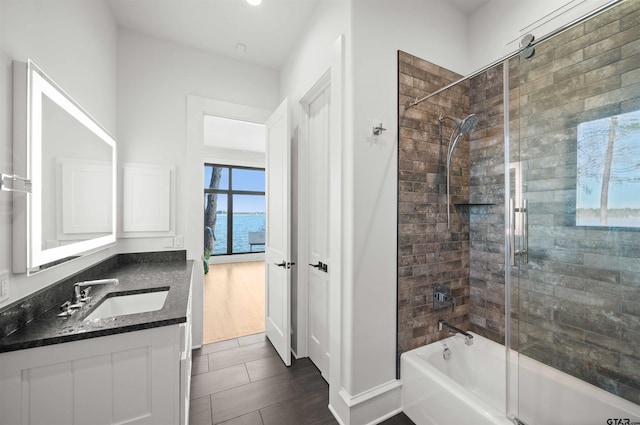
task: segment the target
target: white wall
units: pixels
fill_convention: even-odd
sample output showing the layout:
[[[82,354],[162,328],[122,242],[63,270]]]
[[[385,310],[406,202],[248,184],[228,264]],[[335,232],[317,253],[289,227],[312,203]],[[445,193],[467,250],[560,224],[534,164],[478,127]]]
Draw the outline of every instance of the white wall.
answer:
[[[468,28],[468,42],[469,48],[467,74],[479,69],[518,49],[520,40],[525,35],[530,33],[540,38],[554,30],[608,3],[611,0],[521,0],[517,1],[497,0],[492,0],[469,17]]]
[[[355,227],[353,278],[353,333],[352,394],[358,394],[383,383],[395,379],[396,360],[397,200],[397,50],[402,50],[454,71],[464,71],[466,64],[466,18],[444,2],[404,1],[355,1],[353,16],[354,138],[354,185]],[[378,137],[372,136],[372,128],[380,123],[387,129]]]
[[[344,96],[344,184],[343,188],[344,214],[343,256],[344,272],[341,290],[342,296],[339,356],[331,358],[330,404],[344,423],[363,423],[388,413],[383,410],[358,413],[358,406],[375,397],[381,387],[394,388],[396,364],[396,195],[397,155],[396,131],[397,123],[397,49],[403,50],[459,72],[464,72],[466,63],[466,18],[442,2],[368,0],[345,3],[321,4],[315,21],[290,57],[281,74],[281,97],[288,96],[293,114],[292,131],[294,143],[299,124],[297,109],[299,100],[328,67],[327,52],[340,33],[346,35]],[[372,127],[382,122],[387,131],[377,138],[371,137]],[[334,379],[334,369],[337,365],[341,369],[338,377]],[[334,397],[337,392],[341,393],[342,403]]]
[[[117,29],[108,5],[104,1],[0,0],[0,130],[0,172],[12,173],[12,78],[11,65],[13,60],[25,61],[32,60],[112,134],[116,134],[116,69]],[[112,248],[39,273],[29,278],[24,275],[10,275],[10,299],[2,303],[0,307],[7,305],[112,254],[116,250]],[[10,270],[12,265],[12,195],[8,192],[0,192],[0,270]]]
[[[199,164],[187,164],[186,120],[188,94],[271,110],[277,106],[279,81],[277,71],[249,64],[127,30],[121,29],[118,36],[118,127],[119,161],[124,162],[155,163],[175,165],[177,178],[177,200],[176,235],[185,235],[185,247],[193,246],[201,247],[203,241],[192,241],[188,231],[188,210],[202,206],[188,204],[188,191],[199,190],[201,195],[203,187],[193,188],[186,177],[191,167],[203,167],[204,155]],[[162,238],[134,238],[119,241],[119,250],[126,252],[163,250]],[[202,252],[188,252],[189,258],[199,258]]]
[[[299,201],[298,192],[305,189],[298,186],[299,174],[298,163],[300,130],[300,102],[312,87],[330,68],[335,66],[336,44],[342,34],[349,37],[349,25],[350,7],[347,2],[321,2],[316,10],[314,17],[307,25],[307,30],[291,51],[281,72],[281,98],[287,97],[289,103],[290,119],[290,132],[292,139],[292,250],[294,257],[292,261],[301,264],[298,254],[298,238],[299,215],[297,207]],[[334,340],[341,333],[332,328],[331,343],[332,360],[330,374],[330,406],[345,424],[349,423],[344,410],[336,407],[336,402],[339,398],[338,392],[343,386],[343,372],[348,366],[341,355],[340,341]],[[305,327],[306,319],[297,304],[298,296],[305,298],[305,292],[298,289],[298,274],[292,274],[292,347],[299,356],[301,352],[300,343],[297,339],[299,327]],[[331,308],[338,312],[329,319],[339,326],[343,320],[341,313],[342,305],[335,305]],[[335,96],[332,100],[332,109],[337,110],[339,101]],[[336,270],[338,258],[331,264],[332,270]],[[342,193],[349,193],[349,187],[342,187]],[[304,267],[299,267],[299,274],[304,272]],[[331,72],[343,72],[333,68]],[[332,298],[339,294],[334,291]],[[330,233],[336,233],[331,228]],[[341,261],[348,261],[344,257]],[[332,78],[332,83],[337,82]]]

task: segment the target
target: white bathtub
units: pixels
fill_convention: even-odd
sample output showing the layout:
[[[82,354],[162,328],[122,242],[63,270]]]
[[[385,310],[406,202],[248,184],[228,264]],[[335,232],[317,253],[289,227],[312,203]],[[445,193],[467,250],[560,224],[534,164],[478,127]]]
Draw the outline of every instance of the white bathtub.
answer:
[[[471,346],[465,345],[463,336],[458,335],[403,353],[401,359],[402,409],[417,425],[514,425],[505,415],[505,347],[473,333],[475,343]],[[640,406],[630,402],[520,354],[512,381],[517,378],[519,403],[515,403],[519,420],[526,425],[600,425],[640,423]],[[446,347],[450,350],[451,356],[449,360],[444,360],[443,353]],[[615,422],[617,418],[625,421]]]

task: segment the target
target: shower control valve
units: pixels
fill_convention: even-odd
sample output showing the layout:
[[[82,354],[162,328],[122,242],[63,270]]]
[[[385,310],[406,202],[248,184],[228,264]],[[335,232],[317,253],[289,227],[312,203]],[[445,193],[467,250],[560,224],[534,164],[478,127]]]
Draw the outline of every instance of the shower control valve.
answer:
[[[435,292],[434,295],[434,297],[437,301],[442,302],[448,301],[450,297],[448,296],[450,295],[440,292]]]

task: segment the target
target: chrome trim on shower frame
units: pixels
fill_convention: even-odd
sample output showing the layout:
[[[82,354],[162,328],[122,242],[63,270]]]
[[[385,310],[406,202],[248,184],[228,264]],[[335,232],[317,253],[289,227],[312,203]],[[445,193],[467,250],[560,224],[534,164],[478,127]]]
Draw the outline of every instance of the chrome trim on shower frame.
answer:
[[[531,48],[537,44],[550,38],[564,31],[569,29],[578,24],[607,9],[624,0],[613,0],[604,5],[540,37],[535,39],[529,44],[527,46],[521,47],[517,50],[504,56],[477,70],[441,88],[432,93],[407,104],[405,110],[415,106],[424,101],[468,79],[470,79],[501,63],[506,62],[513,57],[520,54],[523,50]],[[528,33],[525,37],[529,35]]]

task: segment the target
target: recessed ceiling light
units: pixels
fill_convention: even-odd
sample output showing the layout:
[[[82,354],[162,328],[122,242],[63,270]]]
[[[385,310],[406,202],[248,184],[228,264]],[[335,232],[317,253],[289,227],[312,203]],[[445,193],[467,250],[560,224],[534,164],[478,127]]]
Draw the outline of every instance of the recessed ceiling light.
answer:
[[[261,4],[262,0],[245,0],[251,5],[256,6]]]
[[[246,51],[246,45],[242,43],[237,43],[235,48],[237,52],[241,53],[245,53]]]

